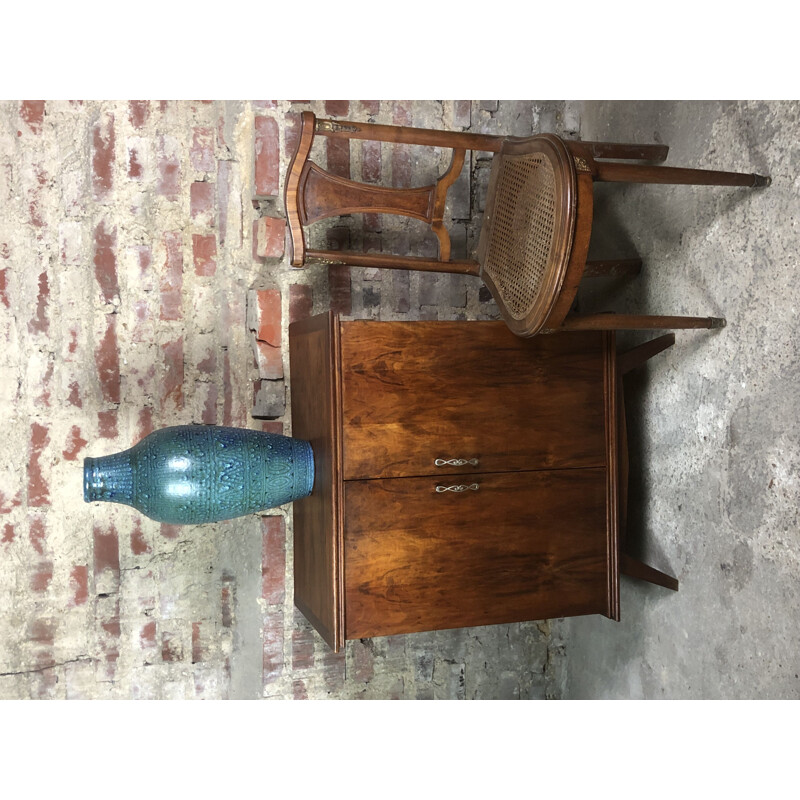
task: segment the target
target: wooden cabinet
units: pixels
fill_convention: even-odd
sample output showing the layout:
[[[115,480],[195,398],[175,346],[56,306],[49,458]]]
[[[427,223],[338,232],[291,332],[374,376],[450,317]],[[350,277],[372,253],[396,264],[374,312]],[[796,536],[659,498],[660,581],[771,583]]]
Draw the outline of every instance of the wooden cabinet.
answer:
[[[618,618],[616,418],[616,380],[613,333],[589,332],[518,339],[500,322],[402,322],[342,321],[330,313],[290,325],[292,435],[312,442],[317,477],[312,495],[294,503],[294,601],[332,648],[339,650],[347,639],[593,613]]]

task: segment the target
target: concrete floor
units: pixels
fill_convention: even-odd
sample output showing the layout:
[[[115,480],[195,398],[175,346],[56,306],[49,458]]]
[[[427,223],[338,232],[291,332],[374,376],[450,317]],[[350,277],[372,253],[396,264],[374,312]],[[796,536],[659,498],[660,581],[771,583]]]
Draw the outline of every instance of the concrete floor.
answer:
[[[564,654],[555,694],[567,699],[610,698],[800,698],[800,532],[798,524],[800,445],[800,348],[797,331],[800,285],[797,280],[800,213],[800,104],[793,102],[591,102],[570,104],[580,117],[580,138],[626,142],[662,142],[671,146],[667,165],[723,169],[772,175],[772,187],[762,189],[603,184],[596,193],[596,226],[606,233],[593,239],[594,257],[639,253],[645,262],[641,276],[626,283],[593,287],[581,297],[582,310],[644,310],[655,313],[726,316],[728,325],[720,331],[676,331],[676,344],[629,378],[626,388],[631,458],[630,536],[642,559],[680,579],[679,593],[622,577],[620,623],[593,616],[556,622],[553,640],[562,642]],[[620,345],[633,344],[653,336],[637,333],[620,336]]]

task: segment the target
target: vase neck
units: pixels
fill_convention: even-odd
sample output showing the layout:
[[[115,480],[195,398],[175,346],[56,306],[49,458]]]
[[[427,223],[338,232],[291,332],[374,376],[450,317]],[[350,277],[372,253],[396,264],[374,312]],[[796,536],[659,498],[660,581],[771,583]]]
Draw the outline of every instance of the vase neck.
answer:
[[[85,457],[84,462],[84,498],[86,502],[99,501],[109,501],[131,505],[133,493],[133,473],[130,456],[130,450],[119,453],[97,458]]]

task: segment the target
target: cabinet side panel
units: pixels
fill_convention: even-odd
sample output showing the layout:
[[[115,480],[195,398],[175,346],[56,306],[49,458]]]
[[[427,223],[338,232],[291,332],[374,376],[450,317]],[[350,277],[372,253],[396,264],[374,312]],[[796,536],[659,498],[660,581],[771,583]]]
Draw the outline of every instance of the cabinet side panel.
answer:
[[[294,602],[329,645],[336,650],[343,645],[343,628],[341,624],[341,527],[338,521],[340,499],[338,457],[336,449],[337,404],[334,353],[337,342],[335,316],[323,315],[291,325],[289,330],[291,381],[292,436],[310,441],[314,453],[315,479],[312,494],[293,503]]]
[[[344,323],[342,332],[343,414],[343,465],[345,480],[468,472],[493,472],[605,466],[605,429],[603,387],[603,339],[597,332],[518,338],[501,322],[359,322]],[[477,461],[477,465],[434,466],[435,459]]]
[[[346,482],[345,556],[346,578],[346,638],[354,638],[608,612],[608,578],[605,469],[591,469],[470,475],[439,482],[433,478],[402,478]],[[436,493],[436,485],[474,485],[480,488]]]

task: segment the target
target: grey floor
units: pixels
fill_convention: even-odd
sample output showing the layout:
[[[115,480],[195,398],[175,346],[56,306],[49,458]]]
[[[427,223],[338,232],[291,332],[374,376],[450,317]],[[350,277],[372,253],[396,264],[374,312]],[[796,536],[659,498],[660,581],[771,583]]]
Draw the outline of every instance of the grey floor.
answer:
[[[800,224],[800,104],[793,102],[592,102],[574,104],[583,140],[663,142],[671,146],[667,165],[723,169],[772,175],[772,187],[760,189],[602,184],[595,203],[598,235],[591,246],[596,257],[639,253],[645,261],[641,277],[626,283],[596,285],[580,299],[583,309],[643,310],[659,313],[725,316],[729,324],[720,331],[677,331],[675,345],[632,376],[626,388],[631,456],[630,537],[644,560],[680,579],[678,593],[622,577],[620,623],[591,616],[556,622],[553,635],[564,644],[558,694],[567,699],[610,698],[800,698],[800,543],[798,517],[800,448],[798,308],[798,228]],[[652,337],[636,333],[619,337],[623,346]]]

